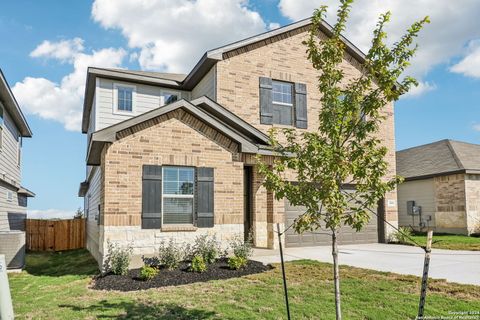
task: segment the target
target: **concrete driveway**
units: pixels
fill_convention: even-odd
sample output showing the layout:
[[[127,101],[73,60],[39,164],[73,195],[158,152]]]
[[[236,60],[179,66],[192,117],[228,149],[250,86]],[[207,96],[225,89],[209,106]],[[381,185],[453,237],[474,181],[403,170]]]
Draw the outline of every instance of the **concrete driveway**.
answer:
[[[339,261],[341,265],[353,266],[363,268],[422,277],[424,256],[424,252],[421,248],[409,246],[382,244],[348,245],[339,246]],[[451,282],[480,285],[480,251],[465,251],[433,249],[431,259],[429,275],[431,278],[444,279]],[[318,246],[316,247],[290,248],[284,249],[284,257],[285,261],[308,259],[332,263],[331,250],[330,246]],[[276,263],[280,262],[279,250],[255,249],[253,259],[265,263]]]

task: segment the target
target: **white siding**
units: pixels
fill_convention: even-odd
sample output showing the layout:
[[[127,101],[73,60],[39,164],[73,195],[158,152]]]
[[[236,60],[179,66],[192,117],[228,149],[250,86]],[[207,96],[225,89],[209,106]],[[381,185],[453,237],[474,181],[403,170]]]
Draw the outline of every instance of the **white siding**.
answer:
[[[193,88],[192,93],[192,100],[198,98],[202,96],[206,96],[213,100],[216,100],[216,92],[215,88],[216,82],[216,65],[214,65],[209,71],[195,87]]]
[[[10,184],[20,187],[20,178],[21,180],[20,167],[18,164],[18,150],[20,146],[19,141],[20,141],[19,132],[10,115],[0,102],[0,105],[3,109],[3,117],[2,138],[0,151],[0,230],[10,230],[9,216],[10,214],[10,219],[18,219],[18,214],[26,214],[26,208],[19,206],[17,193],[18,189]],[[7,193],[11,192],[12,197],[11,201],[7,200]],[[8,182],[7,184],[1,180]]]
[[[97,83],[96,94],[96,106],[95,115],[96,119],[95,130],[97,131],[146,112],[150,111],[161,106],[161,95],[162,91],[174,92],[179,94],[179,98],[189,99],[190,95],[189,92],[163,88],[155,86],[114,81],[109,79],[99,79]],[[131,114],[115,113],[114,108],[114,84],[136,85],[136,96],[132,113]]]
[[[85,202],[84,211],[87,216],[86,226],[87,228],[87,248],[91,251],[93,255],[98,255],[99,227],[96,219],[94,218],[98,216],[98,207],[100,203],[101,195],[101,186],[102,178],[101,167],[97,166],[92,168],[93,172],[88,191],[84,199]]]
[[[432,221],[429,221],[429,226],[434,227],[435,225],[435,188],[434,181],[431,177],[431,179],[408,181],[399,185],[398,190],[398,204],[399,226],[419,226],[419,216],[407,215],[407,201],[415,200],[415,205],[423,207],[421,212],[424,219],[428,216],[431,216]]]
[[[7,111],[0,102],[0,106],[4,109],[4,116],[2,132],[2,138],[0,152],[0,178],[18,186],[20,185],[20,168],[18,165],[19,132]]]

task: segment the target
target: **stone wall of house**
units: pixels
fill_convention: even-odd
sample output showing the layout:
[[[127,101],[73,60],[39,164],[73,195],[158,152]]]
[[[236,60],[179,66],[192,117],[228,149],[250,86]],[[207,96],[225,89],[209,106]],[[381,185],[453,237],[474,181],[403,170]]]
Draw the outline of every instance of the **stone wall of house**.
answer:
[[[436,205],[435,220],[435,231],[440,232],[446,232],[467,234],[466,204],[465,181],[465,174],[454,174],[452,175],[434,177],[435,185],[435,201]]]
[[[468,174],[467,173],[465,181],[466,201],[466,208],[467,214],[466,214],[468,234],[476,233],[480,233],[480,175]]]
[[[222,241],[237,234],[243,235],[243,163],[234,160],[238,147],[236,143],[184,111],[177,110],[118,133],[119,140],[104,148],[102,157],[103,181],[105,191],[102,195],[101,218],[103,245],[99,251],[104,251],[107,238],[122,243],[134,242],[135,255],[153,253],[160,239],[168,238],[191,239],[204,232],[217,233]],[[141,230],[142,192],[142,166],[147,165],[165,165],[207,167],[214,167],[214,191],[215,227],[186,230],[176,229],[172,231]]]
[[[308,27],[291,31],[285,35],[271,41],[267,44],[253,44],[247,47],[224,54],[224,60],[217,63],[217,79],[216,96],[219,103],[265,133],[273,126],[260,124],[259,105],[259,77],[263,76],[282,81],[306,83],[307,89],[308,130],[315,130],[318,126],[318,113],[321,107],[320,101],[321,95],[317,87],[318,71],[313,68],[307,57],[302,41],[306,40],[308,35]],[[393,104],[388,104],[383,112],[387,119],[382,123],[380,135],[384,144],[388,149],[387,160],[390,165],[388,178],[395,176],[395,145]],[[398,226],[397,201],[396,189],[385,196],[385,211],[386,219],[394,226]],[[361,75],[360,66],[358,62],[347,54],[341,66],[346,74],[345,82]],[[279,213],[282,218],[274,218],[283,221],[283,214]],[[391,228],[386,228],[387,233],[392,232]],[[283,203],[278,205],[283,208]],[[267,195],[261,195],[264,199]],[[284,210],[279,208],[279,212]]]

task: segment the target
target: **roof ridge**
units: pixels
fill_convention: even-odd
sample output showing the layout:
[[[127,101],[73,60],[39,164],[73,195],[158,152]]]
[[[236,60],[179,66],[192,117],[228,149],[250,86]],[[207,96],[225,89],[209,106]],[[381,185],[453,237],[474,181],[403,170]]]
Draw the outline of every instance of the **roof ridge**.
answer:
[[[397,152],[401,152],[408,151],[414,149],[421,148],[432,145],[441,143],[442,142],[446,142],[450,140],[448,139],[440,139],[442,140],[435,141],[420,145],[415,146],[400,150],[396,151]]]
[[[452,154],[453,157],[456,163],[460,170],[461,169],[465,169],[465,167],[462,162],[456,151],[454,146],[452,144],[452,140],[450,139],[446,139],[447,146]]]

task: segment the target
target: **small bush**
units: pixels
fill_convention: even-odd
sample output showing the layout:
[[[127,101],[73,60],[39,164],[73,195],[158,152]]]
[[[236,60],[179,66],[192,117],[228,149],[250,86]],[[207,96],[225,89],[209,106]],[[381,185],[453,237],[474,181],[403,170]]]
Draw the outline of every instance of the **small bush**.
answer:
[[[391,240],[403,244],[411,244],[411,240],[410,239],[413,235],[411,228],[405,227],[400,227],[397,231],[392,234],[392,236]]]
[[[165,267],[170,270],[177,268],[179,264],[183,259],[183,251],[181,247],[176,245],[171,238],[168,244],[164,241],[160,242],[158,259],[161,265]]]
[[[107,253],[104,260],[103,269],[105,273],[112,273],[116,275],[125,275],[128,273],[128,269],[130,262],[133,249],[130,245],[125,248],[120,247],[117,243],[113,243],[107,240]]]
[[[210,264],[214,263],[220,254],[221,249],[220,245],[215,236],[211,237],[207,235],[203,235],[196,237],[193,247],[191,247],[193,257],[194,256],[201,255],[205,263]]]
[[[207,269],[207,265],[204,259],[201,255],[197,255],[193,257],[189,270],[193,272],[197,272],[201,273],[206,271]]]
[[[145,265],[141,268],[140,273],[140,279],[145,281],[153,279],[158,273],[158,269],[155,268],[147,265]]]
[[[251,232],[248,236],[247,240],[245,241],[241,235],[239,235],[235,237],[231,240],[229,244],[230,248],[232,251],[234,256],[244,258],[246,261],[250,258],[253,253],[253,251],[252,246],[253,248],[252,241],[253,236]]]
[[[243,268],[247,265],[248,260],[246,258],[239,256],[233,256],[228,258],[228,265],[230,269],[237,270]]]

